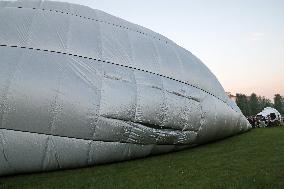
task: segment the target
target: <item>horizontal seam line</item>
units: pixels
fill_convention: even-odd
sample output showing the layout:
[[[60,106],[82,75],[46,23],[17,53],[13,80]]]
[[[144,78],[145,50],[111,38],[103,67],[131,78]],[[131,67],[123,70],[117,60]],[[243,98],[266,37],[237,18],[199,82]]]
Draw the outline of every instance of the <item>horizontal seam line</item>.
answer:
[[[29,131],[18,130],[14,129],[4,128],[0,128],[0,130],[12,131],[25,133],[34,134],[49,136],[58,137],[66,138],[70,139],[74,139],[87,141],[91,141],[106,142],[124,143],[125,142],[121,142],[109,141],[97,140],[89,139],[81,138],[66,136],[57,135],[44,133]],[[133,143],[125,143],[127,144],[135,144]]]
[[[69,15],[76,17],[83,18],[81,19],[89,20],[106,24],[111,25],[116,27],[121,28],[134,32],[141,34],[145,36],[148,36],[154,39],[159,41],[163,41],[165,44],[169,44],[169,42],[165,40],[159,38],[155,36],[148,33],[145,33],[141,31],[127,27],[127,26],[120,25],[105,21],[106,20],[102,20],[93,18],[80,15],[70,12],[68,12],[52,9],[37,8],[33,7],[6,7],[4,8],[9,8],[26,9],[37,10],[53,12],[58,13]],[[95,9],[91,9],[94,11],[95,11]]]
[[[43,49],[30,47],[21,46],[13,45],[0,44],[0,47],[4,47],[15,48],[23,49],[34,50],[44,52],[48,52],[56,54],[61,54],[65,55],[78,57],[80,58],[92,60],[99,61],[105,63],[119,66],[134,70],[137,70],[154,75],[156,75],[162,77],[185,84],[189,86],[193,87],[206,93],[212,96],[226,104],[229,108],[230,107],[233,111],[238,112],[236,111],[224,101],[218,97],[207,91],[194,85],[187,83],[187,82],[172,78],[168,76],[157,73],[152,72],[150,71],[146,72],[146,70],[134,67],[131,67],[116,63],[108,61],[90,57],[82,56],[78,56],[80,55],[65,52],[65,53],[63,52],[52,50]]]
[[[110,141],[104,141],[100,140],[86,139],[82,138],[72,137],[57,135],[42,133],[27,131],[18,130],[14,129],[2,128],[0,128],[0,130],[2,130],[18,132],[31,134],[35,134],[48,136],[64,138],[69,139],[81,140],[86,141],[98,142],[113,143],[129,144],[138,145],[165,145],[182,146],[186,146],[189,144],[183,144],[185,145],[181,144],[146,144],[132,143],[126,142]]]
[[[58,137],[62,137],[71,139],[86,140],[96,141],[97,140],[88,139],[73,137],[65,136],[50,134],[37,132],[29,131],[18,130],[14,129],[4,128],[0,128],[0,130],[3,130],[12,131],[25,133],[36,134],[50,136]],[[99,139],[98,141],[100,141]],[[102,142],[104,142],[103,140]]]

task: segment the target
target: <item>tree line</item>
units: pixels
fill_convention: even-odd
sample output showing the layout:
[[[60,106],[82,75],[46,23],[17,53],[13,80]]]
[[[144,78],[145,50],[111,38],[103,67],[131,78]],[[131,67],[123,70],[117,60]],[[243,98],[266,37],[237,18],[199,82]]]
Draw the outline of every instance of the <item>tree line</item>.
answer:
[[[242,112],[245,116],[254,116],[258,113],[262,111],[265,107],[273,107],[279,111],[281,115],[284,115],[284,98],[279,94],[275,94],[273,101],[273,103],[271,100],[261,96],[259,96],[254,93],[253,93],[249,96],[248,96],[244,94],[237,93],[236,96],[236,102],[238,106],[241,110]]]

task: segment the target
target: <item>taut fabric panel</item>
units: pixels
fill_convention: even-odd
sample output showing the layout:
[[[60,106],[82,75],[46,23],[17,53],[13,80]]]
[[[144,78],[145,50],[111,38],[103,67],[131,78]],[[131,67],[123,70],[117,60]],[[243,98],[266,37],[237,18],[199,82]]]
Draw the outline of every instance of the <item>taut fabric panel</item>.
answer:
[[[103,12],[83,6],[66,3],[43,1],[0,1],[0,175],[81,167],[117,161],[121,161],[180,150],[247,131],[251,127],[235,103],[229,99],[217,79],[205,65],[195,56],[165,37],[141,26],[133,24]]]

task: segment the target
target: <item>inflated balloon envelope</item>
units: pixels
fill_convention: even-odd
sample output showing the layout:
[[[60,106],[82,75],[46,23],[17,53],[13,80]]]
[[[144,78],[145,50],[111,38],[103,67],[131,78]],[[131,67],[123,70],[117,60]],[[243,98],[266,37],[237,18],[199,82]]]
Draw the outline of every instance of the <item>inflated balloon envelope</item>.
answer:
[[[168,39],[152,31],[103,12],[83,6],[66,3],[43,1],[16,1],[6,2],[0,1],[0,171],[1,175],[79,167],[143,157],[182,149],[237,134],[248,130],[250,125],[234,102],[229,99],[217,79],[201,61],[189,52]]]

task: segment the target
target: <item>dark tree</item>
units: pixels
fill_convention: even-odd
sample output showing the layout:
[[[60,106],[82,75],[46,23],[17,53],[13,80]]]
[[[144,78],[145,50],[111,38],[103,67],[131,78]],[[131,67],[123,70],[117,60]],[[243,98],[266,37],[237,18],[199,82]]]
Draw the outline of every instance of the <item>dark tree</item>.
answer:
[[[238,106],[242,112],[245,116],[249,116],[251,114],[250,111],[250,107],[248,101],[248,97],[246,95],[237,93],[236,96],[236,102]]]
[[[254,93],[252,93],[249,98],[249,104],[251,112],[250,112],[251,114],[249,115],[255,115],[261,111],[260,107],[260,103],[259,103],[257,95]]]
[[[268,99],[263,96],[264,97],[259,96],[258,98],[259,106],[260,110],[262,110],[267,107],[273,107],[274,106],[270,99]]]
[[[282,116],[284,113],[284,102],[283,97],[279,94],[275,94],[274,99],[274,108],[278,110]]]
[[[271,100],[264,97],[258,96],[254,93],[253,93],[249,96],[247,96],[244,94],[237,93],[236,96],[236,102],[238,106],[242,112],[245,116],[254,116],[265,108],[268,107],[273,107],[279,111],[283,116],[284,114],[284,98],[279,94],[275,94],[274,101],[274,105],[271,101]]]

